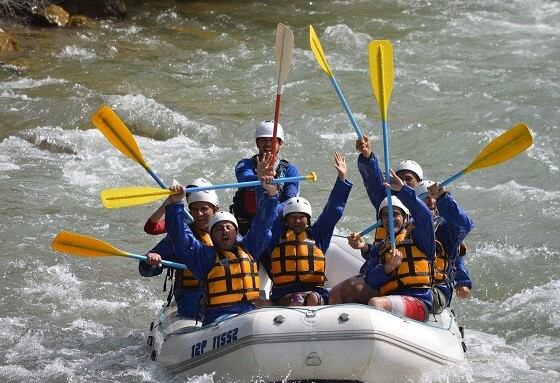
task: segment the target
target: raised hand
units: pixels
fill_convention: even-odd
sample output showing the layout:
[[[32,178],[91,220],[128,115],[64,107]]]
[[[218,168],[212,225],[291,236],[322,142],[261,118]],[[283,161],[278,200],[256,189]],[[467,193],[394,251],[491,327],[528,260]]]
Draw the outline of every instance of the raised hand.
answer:
[[[257,165],[256,169],[257,175],[260,181],[263,188],[268,196],[273,196],[277,194],[278,190],[278,186],[270,183],[274,178],[275,173],[272,161],[273,161],[273,155],[269,152],[265,152],[261,159],[257,158]]]
[[[343,182],[346,178],[348,170],[346,165],[345,158],[338,152],[333,153],[333,158],[335,162],[334,166],[337,170],[338,174],[338,178]]]
[[[372,151],[368,136],[367,135],[363,135],[362,139],[358,140],[356,140],[356,150],[359,152],[367,159],[371,157]]]
[[[390,177],[391,183],[389,184],[385,182],[383,185],[386,187],[388,187],[397,192],[399,192],[405,184],[396,174],[392,169],[390,169],[391,179]]]
[[[436,200],[444,194],[446,193],[446,188],[438,183],[435,183],[428,188],[428,192],[430,197]]]
[[[186,195],[184,186],[178,185],[174,185],[169,188],[172,192],[177,192],[177,194],[171,195],[167,198],[165,203],[166,205],[180,203],[184,200]]]
[[[360,235],[359,233],[351,233],[347,238],[349,246],[353,248],[353,249],[357,249],[361,250],[366,248],[367,244],[366,243]]]

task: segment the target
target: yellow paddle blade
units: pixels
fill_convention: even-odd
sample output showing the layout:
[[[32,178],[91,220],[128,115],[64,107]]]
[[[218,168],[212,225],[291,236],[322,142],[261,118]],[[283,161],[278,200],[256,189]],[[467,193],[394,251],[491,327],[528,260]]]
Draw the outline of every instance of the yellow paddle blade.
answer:
[[[57,234],[50,247],[55,251],[67,254],[79,256],[127,256],[127,253],[120,250],[103,241],[87,236],[65,231],[62,231]]]
[[[499,164],[508,160],[523,152],[531,146],[533,142],[531,133],[525,123],[519,123],[489,143],[478,155],[474,160],[463,172],[469,172],[474,170],[492,166]]]
[[[151,187],[126,187],[122,188],[104,189],[100,194],[103,205],[107,208],[122,208],[150,203],[176,193],[166,189]]]
[[[381,112],[382,121],[387,121],[387,116],[388,106],[392,91],[393,85],[393,50],[391,42],[387,40],[374,40],[369,43],[368,47],[371,84]]]
[[[143,157],[135,139],[124,123],[110,107],[106,106],[102,106],[99,110],[95,112],[92,118],[92,122],[95,127],[100,130],[110,143],[122,153],[131,159],[147,168],[147,164]]]
[[[285,25],[279,22],[276,32],[275,53],[276,67],[278,82],[278,89],[277,94],[281,94],[282,90],[282,86],[286,80],[291,66],[293,54],[294,38],[292,31],[288,29]]]
[[[329,77],[332,77],[333,75],[327,61],[319,39],[312,25],[310,25],[309,35],[310,41],[310,46],[313,53],[317,61],[322,69],[327,73]]]

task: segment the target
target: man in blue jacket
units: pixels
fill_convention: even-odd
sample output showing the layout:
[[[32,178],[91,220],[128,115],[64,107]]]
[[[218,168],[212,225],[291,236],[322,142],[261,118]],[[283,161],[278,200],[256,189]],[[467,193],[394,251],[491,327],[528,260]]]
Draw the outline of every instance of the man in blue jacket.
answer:
[[[166,207],[165,219],[168,235],[172,242],[178,262],[185,264],[195,277],[204,284],[206,305],[203,325],[218,321],[223,316],[248,312],[255,308],[254,302],[259,298],[260,282],[258,272],[258,262],[259,258],[268,245],[271,237],[271,229],[276,216],[278,200],[276,186],[269,183],[273,178],[273,169],[269,164],[272,155],[267,154],[258,163],[257,170],[265,193],[260,200],[256,215],[248,233],[239,242],[237,222],[232,214],[222,211],[215,214],[210,221],[210,234],[213,245],[208,247],[195,237],[184,219],[184,207],[182,201],[185,195],[183,187],[172,187],[178,194],[171,196],[171,204]],[[150,264],[156,265],[159,260],[150,258]]]
[[[287,201],[283,209],[282,217],[278,217],[273,227],[271,244],[267,252],[267,257],[263,261],[271,278],[273,284],[270,299],[275,305],[292,306],[310,306],[326,304],[328,300],[328,291],[324,288],[326,263],[325,256],[336,225],[342,216],[352,185],[346,178],[347,174],[347,166],[344,158],[339,152],[333,155],[338,176],[323,211],[315,223],[311,224],[312,210],[308,201],[301,197],[293,197]]]
[[[259,153],[253,157],[240,160],[235,167],[235,173],[238,182],[243,182],[254,181],[258,179],[256,169],[257,160],[262,158],[265,153],[272,153],[272,147],[273,131],[274,121],[262,121],[257,127],[255,134],[256,145]],[[242,188],[237,191],[233,199],[233,203],[230,207],[230,211],[234,214],[238,222],[240,234],[244,235],[249,228],[256,211],[257,203],[263,192],[263,188],[258,187],[254,188]],[[276,162],[273,166],[275,173],[274,178],[294,177],[299,175],[298,170],[295,165],[284,159],[280,159],[279,154],[284,142],[284,132],[282,127],[279,123],[277,126],[277,151],[275,154]],[[289,182],[281,185],[277,185],[279,194],[279,202],[283,203],[289,199],[298,195],[299,191],[299,182]]]
[[[424,180],[417,185],[414,190],[418,197],[424,195],[424,202],[434,215],[434,222],[438,244],[436,251],[434,283],[435,282],[433,313],[439,313],[451,303],[454,286],[459,297],[468,297],[472,284],[468,271],[460,254],[461,244],[475,224],[444,187],[432,181]]]
[[[432,214],[425,204],[416,197],[413,189],[407,185],[391,170],[391,189],[397,192],[395,196],[391,197],[394,208],[393,215],[396,248],[392,250],[388,235],[383,241],[369,246],[356,232],[349,237],[349,245],[365,253],[366,262],[362,268],[363,278],[367,286],[375,292],[374,296],[369,299],[368,304],[379,309],[389,311],[397,315],[404,316],[421,321],[426,321],[432,308],[431,273],[431,264],[434,260],[435,246],[435,237]],[[380,203],[378,217],[382,220],[383,226],[388,232],[389,224],[387,199]],[[415,220],[413,225],[410,220]]]

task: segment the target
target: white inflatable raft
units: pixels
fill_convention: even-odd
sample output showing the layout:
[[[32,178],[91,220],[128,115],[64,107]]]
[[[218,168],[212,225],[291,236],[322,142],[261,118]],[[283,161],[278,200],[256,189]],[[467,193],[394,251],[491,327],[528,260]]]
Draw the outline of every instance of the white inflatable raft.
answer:
[[[424,323],[404,318],[363,305],[355,304],[308,307],[269,307],[242,314],[202,328],[193,321],[179,318],[173,306],[163,309],[158,319],[153,322],[148,342],[152,357],[172,372],[187,377],[215,373],[213,382],[251,382],[256,381],[271,382],[332,380],[375,383],[379,382],[415,380],[438,367],[462,362],[464,358],[462,333],[449,309]],[[327,274],[331,284],[355,274],[363,261],[359,253],[348,247],[345,239],[335,236],[327,254]]]

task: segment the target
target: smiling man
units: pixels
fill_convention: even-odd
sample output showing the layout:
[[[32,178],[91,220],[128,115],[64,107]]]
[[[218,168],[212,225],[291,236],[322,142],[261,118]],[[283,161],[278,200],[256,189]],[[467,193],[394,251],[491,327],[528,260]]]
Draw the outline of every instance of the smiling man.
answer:
[[[278,200],[276,186],[269,183],[273,178],[273,169],[269,164],[272,155],[268,153],[263,156],[263,161],[257,161],[257,173],[264,191],[263,195],[259,202],[256,214],[250,229],[242,239],[238,240],[238,228],[236,219],[231,213],[222,211],[216,213],[209,222],[211,245],[205,244],[194,235],[189,226],[185,224],[183,200],[185,193],[183,187],[171,187],[177,194],[170,196],[170,205],[166,207],[165,217],[168,233],[173,245],[178,261],[186,265],[196,279],[202,281],[205,289],[206,307],[203,321],[203,325],[218,321],[225,315],[238,314],[250,311],[255,308],[255,302],[259,297],[260,281],[258,271],[258,260],[264,249],[268,246],[271,236],[271,228],[276,216]],[[158,265],[158,254],[150,254],[150,264]]]
[[[316,222],[312,224],[312,211],[311,206],[307,200],[301,197],[293,197],[286,202],[283,211],[283,218],[279,217],[275,223],[272,232],[273,241],[263,261],[273,283],[270,300],[277,305],[299,306],[303,305],[312,306],[328,303],[328,291],[324,288],[326,263],[325,254],[329,246],[335,226],[342,216],[352,185],[346,178],[347,174],[347,167],[344,157],[339,153],[335,153],[333,157],[338,176],[325,207]]]
[[[235,173],[238,182],[254,181],[258,179],[256,171],[257,160],[262,158],[264,154],[272,152],[273,134],[274,122],[269,120],[260,122],[255,132],[256,147],[260,153],[252,157],[240,160],[235,167]],[[237,191],[233,199],[233,203],[230,207],[230,211],[234,214],[238,222],[240,234],[244,235],[247,231],[255,214],[258,200],[264,191],[260,186],[255,188],[242,188]],[[287,177],[299,176],[298,170],[295,166],[284,159],[280,159],[279,154],[285,141],[283,127],[279,123],[277,126],[277,151],[275,154],[276,162],[273,166],[275,173],[274,178]],[[298,195],[299,191],[299,182],[289,182],[277,186],[279,195],[279,202],[283,203],[289,199]]]

